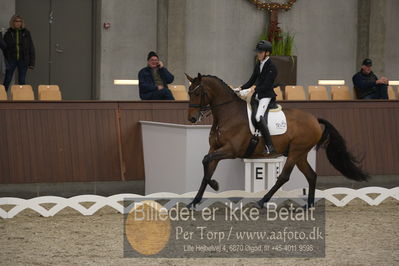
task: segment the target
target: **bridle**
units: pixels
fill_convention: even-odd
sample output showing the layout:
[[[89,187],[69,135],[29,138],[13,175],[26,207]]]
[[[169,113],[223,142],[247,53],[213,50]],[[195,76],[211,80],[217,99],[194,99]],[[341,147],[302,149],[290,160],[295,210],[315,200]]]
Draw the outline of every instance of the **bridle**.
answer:
[[[204,90],[202,85],[201,83],[198,85],[193,89],[189,91],[189,95],[193,94],[196,91],[201,88],[203,89],[200,92],[200,104],[191,104],[190,102],[189,107],[192,108],[198,108],[199,110],[199,114],[198,121],[201,121],[204,116],[207,117],[211,114],[211,110],[221,106],[224,105],[228,104],[234,101],[235,100],[232,100],[211,106],[210,104],[206,104],[205,106],[205,99],[207,98],[209,99],[207,94]]]
[[[210,115],[211,106],[209,104],[207,105],[203,104],[205,103],[205,98],[208,97],[206,91],[205,93],[203,89],[200,92],[200,104],[189,104],[189,108],[199,108],[198,122],[199,121],[201,121],[204,116],[207,117]],[[191,95],[200,88],[202,87],[202,86],[201,82],[200,84],[196,86],[193,90],[189,91],[189,95]]]

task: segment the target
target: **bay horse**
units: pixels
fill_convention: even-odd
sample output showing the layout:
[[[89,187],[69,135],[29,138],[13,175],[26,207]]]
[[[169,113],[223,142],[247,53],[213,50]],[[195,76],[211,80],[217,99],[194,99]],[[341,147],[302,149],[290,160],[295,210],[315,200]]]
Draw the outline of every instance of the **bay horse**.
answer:
[[[272,136],[272,141],[277,153],[269,155],[264,154],[264,142],[262,137],[250,158],[260,158],[283,155],[288,158],[275,184],[258,203],[262,207],[268,202],[278,189],[287,182],[295,165],[305,176],[309,184],[309,190],[307,207],[314,207],[314,201],[317,175],[307,161],[308,152],[314,147],[318,149],[322,147],[326,149],[327,158],[334,167],[347,178],[358,181],[366,181],[369,176],[357,165],[358,161],[348,150],[344,139],[333,125],[324,119],[319,119],[309,113],[296,109],[283,109],[287,122],[287,130],[285,134]],[[219,161],[225,159],[243,158],[252,136],[249,128],[246,102],[240,99],[225,82],[214,76],[198,74],[197,78],[193,78],[186,74],[187,79],[191,82],[188,93],[189,101],[188,119],[192,124],[200,121],[205,113],[210,110],[214,118],[209,137],[210,148],[208,153],[203,159],[204,176],[197,194],[188,207],[195,206],[201,201],[207,184],[216,191],[220,188],[218,184],[212,177]],[[324,124],[324,131],[320,125]]]

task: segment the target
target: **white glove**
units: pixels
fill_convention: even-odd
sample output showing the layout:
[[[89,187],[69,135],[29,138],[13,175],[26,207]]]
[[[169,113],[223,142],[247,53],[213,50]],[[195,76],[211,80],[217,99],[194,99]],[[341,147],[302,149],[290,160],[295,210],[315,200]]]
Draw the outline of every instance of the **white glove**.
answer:
[[[251,91],[251,89],[247,89],[239,91],[240,96],[242,97],[246,97]]]
[[[235,92],[237,92],[241,91],[241,89],[239,86],[238,88],[235,88],[231,89]]]

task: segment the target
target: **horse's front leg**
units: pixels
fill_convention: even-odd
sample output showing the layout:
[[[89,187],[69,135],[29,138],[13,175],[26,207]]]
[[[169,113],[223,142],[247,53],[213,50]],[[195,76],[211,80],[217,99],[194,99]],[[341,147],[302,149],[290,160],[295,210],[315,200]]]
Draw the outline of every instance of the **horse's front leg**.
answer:
[[[218,190],[218,185],[216,181],[212,180],[211,179],[212,176],[216,168],[219,161],[223,159],[227,159],[232,158],[231,152],[227,152],[227,149],[220,149],[213,152],[211,152],[204,157],[202,162],[204,170],[204,176],[199,189],[194,199],[188,206],[189,208],[192,206],[194,207],[201,201],[207,185],[209,184],[213,189]]]

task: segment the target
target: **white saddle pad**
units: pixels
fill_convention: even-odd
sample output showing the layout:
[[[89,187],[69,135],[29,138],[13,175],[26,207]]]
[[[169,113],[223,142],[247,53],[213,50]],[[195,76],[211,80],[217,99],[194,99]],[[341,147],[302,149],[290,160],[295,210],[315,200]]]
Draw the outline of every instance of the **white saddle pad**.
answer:
[[[287,126],[286,117],[284,113],[281,109],[278,111],[269,111],[268,114],[268,128],[271,136],[272,135],[280,135],[284,134],[287,130]],[[247,104],[247,111],[250,130],[253,136],[254,135],[260,135],[260,134],[256,129],[255,131],[255,127],[252,122],[251,115],[252,117],[252,112],[250,104]]]

